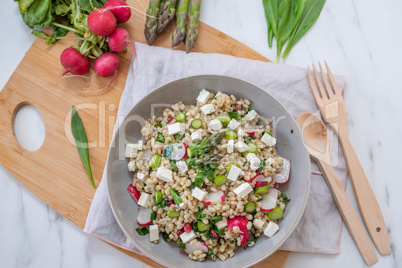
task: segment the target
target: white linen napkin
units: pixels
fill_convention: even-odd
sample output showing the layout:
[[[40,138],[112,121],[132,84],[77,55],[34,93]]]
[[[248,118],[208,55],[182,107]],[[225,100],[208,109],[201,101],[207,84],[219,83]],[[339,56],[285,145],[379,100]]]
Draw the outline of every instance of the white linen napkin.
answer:
[[[232,76],[247,81],[265,90],[283,104],[294,118],[304,111],[319,113],[308,83],[306,69],[289,66],[238,58],[220,54],[186,53],[182,51],[150,46],[136,42],[137,60],[137,68],[134,75],[134,67],[135,61],[133,57],[128,75],[125,88],[121,98],[118,113],[118,118],[124,118],[139,100],[158,87],[172,81],[189,76],[209,74]],[[280,249],[292,251],[327,253],[339,254],[342,221],[338,210],[330,192],[316,164],[312,162],[312,173],[310,194],[306,210],[300,222],[292,234]],[[117,246],[139,253],[140,252],[122,231],[114,216],[110,206],[107,193],[106,176],[107,172],[105,167],[102,180],[92,202],[84,231]],[[333,132],[329,129],[329,134],[333,143],[331,147],[334,167],[343,186],[346,181],[346,167],[337,138],[333,139]],[[343,90],[345,77],[335,76],[338,85]],[[115,127],[115,132],[117,127],[123,120],[118,120]]]

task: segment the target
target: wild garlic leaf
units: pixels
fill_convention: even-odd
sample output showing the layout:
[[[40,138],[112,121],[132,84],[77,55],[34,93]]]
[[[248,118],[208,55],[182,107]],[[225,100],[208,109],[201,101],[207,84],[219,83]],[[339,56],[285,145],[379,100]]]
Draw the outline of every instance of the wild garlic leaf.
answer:
[[[88,143],[86,133],[81,119],[76,110],[74,106],[72,106],[71,125],[71,129],[76,145],[78,151],[86,170],[91,180],[93,186],[96,190],[96,186],[94,181],[89,158]]]

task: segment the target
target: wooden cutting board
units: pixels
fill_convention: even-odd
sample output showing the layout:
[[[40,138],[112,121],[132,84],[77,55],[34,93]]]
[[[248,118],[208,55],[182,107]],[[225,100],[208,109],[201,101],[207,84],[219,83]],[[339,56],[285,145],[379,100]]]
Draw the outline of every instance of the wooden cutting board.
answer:
[[[94,143],[94,147],[90,149],[90,156],[93,173],[97,186],[101,180],[112,135],[121,94],[124,88],[133,50],[129,48],[127,53],[120,53],[121,64],[119,74],[109,90],[98,93],[93,92],[104,88],[111,78],[100,78],[92,73],[83,77],[60,77],[63,70],[58,58],[65,48],[77,44],[74,38],[66,38],[49,47],[41,38],[35,41],[3,89],[0,93],[0,163],[26,187],[59,213],[83,229],[95,190],[92,186],[71,137],[70,123],[71,107],[75,105],[84,123],[89,142]],[[36,152],[29,152],[22,148],[16,139],[13,123],[17,110],[25,104],[32,104],[39,110],[44,120],[46,132],[43,145]],[[220,53],[245,58],[267,61],[267,59],[241,43],[205,24],[200,23],[198,40],[193,52]],[[129,22],[120,26],[127,29],[133,41],[146,43],[143,32],[145,17],[142,13],[133,11]],[[284,251],[278,251],[272,256],[255,267],[282,267],[291,253]],[[174,22],[153,43],[157,46],[170,47]],[[153,267],[162,267],[149,258],[117,247],[117,249]],[[148,4],[147,0],[132,1],[127,3],[144,13]],[[183,45],[174,49],[185,49]]]

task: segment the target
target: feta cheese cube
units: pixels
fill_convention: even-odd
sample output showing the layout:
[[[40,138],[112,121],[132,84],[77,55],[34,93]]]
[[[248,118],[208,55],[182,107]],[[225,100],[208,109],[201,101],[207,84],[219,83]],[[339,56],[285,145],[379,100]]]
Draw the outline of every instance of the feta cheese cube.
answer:
[[[246,144],[242,141],[238,141],[235,145],[235,146],[239,152],[242,152],[240,153],[247,151],[249,148],[247,144]]]
[[[150,194],[143,192],[142,192],[139,199],[137,203],[139,206],[148,207],[150,206],[152,198]]]
[[[234,140],[229,140],[227,144],[227,153],[233,153],[234,149]]]
[[[205,105],[200,108],[202,112],[206,115],[213,113],[215,110],[214,106],[211,104],[207,104]]]
[[[196,238],[196,236],[193,230],[192,229],[189,233],[185,232],[183,232],[180,236],[181,239],[184,244],[185,242],[185,244],[189,242],[195,238]]]
[[[271,237],[279,230],[279,226],[275,223],[271,221],[270,221],[267,226],[264,230],[265,231],[263,231],[266,236]]]
[[[246,183],[243,183],[238,187],[233,190],[233,192],[242,198],[246,197],[253,189],[250,184],[245,182]]]
[[[243,128],[239,128],[238,131],[238,135],[240,138],[245,135],[245,132]]]
[[[220,91],[215,95],[216,98],[222,96],[226,95]]]
[[[157,170],[156,177],[166,182],[173,182],[172,175],[173,172],[170,170],[164,167],[159,167]]]
[[[168,125],[168,134],[171,135],[177,134],[183,131],[184,127],[185,128],[183,124],[181,123],[175,123],[171,125]]]
[[[246,157],[250,164],[250,169],[255,170],[257,170],[259,167],[261,162],[259,158],[253,153],[248,153]]]
[[[145,174],[141,173],[142,172],[137,172],[137,179],[141,180],[142,182],[144,180]]]
[[[139,140],[136,147],[138,151],[139,150],[142,150],[143,148],[143,141],[141,140]]]
[[[182,208],[185,206],[183,202],[179,204],[179,207]]]
[[[218,227],[218,230],[221,230],[227,226],[227,221],[225,220],[220,220],[222,221],[218,221],[216,224],[217,229]]]
[[[276,144],[276,138],[273,137],[267,133],[264,133],[263,138],[262,136],[261,141],[265,143],[266,145],[270,147],[274,147]]]
[[[204,89],[202,89],[199,94],[197,98],[197,102],[203,103],[203,104],[207,102],[212,96],[212,93]]]
[[[137,156],[138,149],[137,148],[136,144],[126,144],[125,155],[126,158],[133,158]]]
[[[235,130],[240,124],[237,120],[233,119],[229,122],[228,127],[229,128],[233,130]]]
[[[208,194],[207,192],[202,190],[197,187],[195,187],[192,192],[192,196],[200,201],[204,201],[203,200],[206,196]]]
[[[178,161],[176,164],[177,167],[180,173],[184,173],[188,171],[188,167],[185,161]]]
[[[258,229],[262,229],[264,224],[264,221],[258,219],[254,219],[253,222],[254,227]]]
[[[191,138],[193,142],[194,141],[202,140],[202,130],[198,130],[194,132],[191,134]]]
[[[234,165],[232,165],[228,175],[227,178],[232,181],[236,181],[242,170],[238,167]]]
[[[218,119],[213,119],[215,120],[211,120],[209,123],[209,127],[210,126],[212,130],[217,131],[221,129],[222,129],[222,124],[220,120]]]
[[[150,225],[149,232],[150,241],[152,242],[154,241],[158,241],[159,239],[159,230],[158,225],[154,224],[156,225]]]
[[[133,160],[129,162],[128,165],[128,170],[131,171],[131,172],[136,170],[135,165],[135,161]]]
[[[248,121],[250,121],[256,117],[257,115],[256,111],[254,110],[252,110],[248,112],[244,118]]]

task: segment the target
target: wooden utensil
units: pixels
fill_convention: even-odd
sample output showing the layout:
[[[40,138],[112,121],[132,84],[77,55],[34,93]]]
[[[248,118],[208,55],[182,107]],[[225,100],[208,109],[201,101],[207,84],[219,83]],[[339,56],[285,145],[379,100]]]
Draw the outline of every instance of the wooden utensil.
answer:
[[[300,114],[296,120],[302,132],[306,142],[307,148],[311,156],[317,163],[330,189],[334,199],[349,230],[363,258],[368,265],[374,264],[377,260],[374,250],[370,243],[369,239],[365,232],[363,227],[346,194],[331,164],[331,160],[329,150],[329,142],[327,130],[323,122],[314,114],[308,112]]]
[[[342,95],[326,62],[325,63],[327,71],[332,87],[330,85],[319,62],[320,72],[326,89],[322,85],[314,65],[313,66],[314,74],[319,90],[318,91],[309,68],[308,69],[308,75],[311,88],[318,107],[325,122],[330,125],[337,135],[341,145],[344,154],[354,190],[359,209],[367,229],[372,239],[380,254],[385,255],[391,253],[391,248],[386,225],[379,205],[375,195],[358,158],[349,139],[347,131],[347,112]]]
[[[97,143],[97,147],[90,149],[91,166],[97,186],[101,178],[116,119],[117,110],[128,72],[131,59],[132,50],[128,49],[128,53],[118,53],[121,60],[119,73],[109,89],[101,94],[86,94],[92,91],[97,91],[103,88],[110,82],[110,78],[101,78],[91,74],[86,77],[59,77],[63,71],[59,58],[62,51],[66,48],[77,44],[74,38],[65,38],[52,45],[46,45],[43,39],[38,38],[27,52],[11,77],[0,93],[0,162],[18,181],[52,208],[78,226],[84,228],[86,219],[95,191],[91,185],[74,143],[68,140],[68,136],[71,132],[69,122],[71,105],[75,105],[85,125],[88,141]],[[227,35],[201,22],[199,26],[199,38],[192,52],[218,53],[256,60],[269,61],[258,53]],[[19,145],[14,132],[13,121],[17,111],[23,104],[33,104],[40,112],[44,120],[46,133],[43,145],[35,152],[26,151]],[[132,12],[132,17],[128,22],[118,26],[127,30],[136,42],[146,43],[144,32],[145,15],[138,12]],[[284,267],[290,252],[280,250],[254,267]],[[175,23],[171,23],[155,40],[154,45],[170,48],[172,32],[175,28]],[[112,246],[128,255],[154,267],[163,267],[147,257],[110,244]],[[145,13],[148,0],[127,0],[128,5]],[[186,50],[182,44],[174,49]]]

